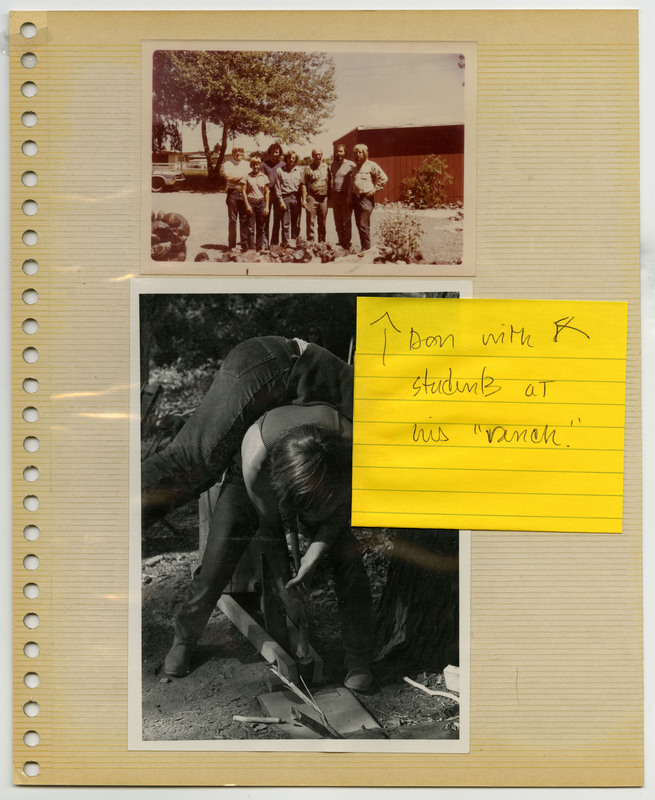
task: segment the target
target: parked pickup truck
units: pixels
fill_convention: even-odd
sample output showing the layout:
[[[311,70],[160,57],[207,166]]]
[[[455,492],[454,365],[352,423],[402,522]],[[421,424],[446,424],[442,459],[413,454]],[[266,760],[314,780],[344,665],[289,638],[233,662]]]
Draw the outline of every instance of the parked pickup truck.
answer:
[[[185,182],[185,178],[182,172],[166,164],[154,164],[152,167],[152,173],[151,186],[153,192],[161,192],[167,187],[174,187]]]

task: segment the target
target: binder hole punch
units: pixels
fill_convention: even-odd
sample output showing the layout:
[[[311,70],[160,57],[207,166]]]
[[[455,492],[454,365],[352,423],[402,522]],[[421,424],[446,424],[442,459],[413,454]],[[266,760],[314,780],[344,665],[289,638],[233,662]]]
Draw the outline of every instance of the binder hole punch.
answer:
[[[31,512],[37,511],[40,505],[40,501],[38,497],[34,495],[26,495],[23,500],[23,505],[25,509]]]
[[[25,274],[31,276],[37,273],[39,268],[37,261],[33,259],[28,259],[23,262],[22,269]]]
[[[30,288],[25,290],[22,294],[22,298],[23,302],[29,305],[35,304],[38,300],[38,292],[34,289]]]
[[[28,777],[37,777],[40,771],[40,766],[37,762],[33,761],[29,761],[24,764],[23,769],[24,774]]]
[[[24,68],[29,69],[34,68],[37,64],[37,59],[36,55],[32,52],[25,52],[21,57],[21,64]]]
[[[35,525],[31,524],[24,527],[23,534],[24,538],[29,541],[35,541],[39,538],[40,534],[40,529]]]
[[[38,147],[36,142],[32,140],[26,140],[21,147],[23,154],[29,157],[35,156],[38,152]]]
[[[37,332],[39,327],[37,320],[32,318],[28,318],[23,321],[22,326],[23,331],[27,334],[31,335]]]
[[[24,349],[22,356],[24,361],[31,364],[36,362],[39,358],[39,353],[37,349],[33,347],[29,347]]]
[[[38,732],[31,730],[24,733],[23,740],[26,746],[31,747],[38,745],[40,738]]]
[[[37,569],[40,562],[38,556],[33,554],[29,554],[24,557],[23,562],[24,567],[28,570],[33,571]]]
[[[25,215],[30,216],[35,215],[38,211],[38,205],[36,201],[30,199],[23,202],[22,206],[22,210]]]
[[[24,675],[23,682],[27,688],[37,688],[40,684],[40,676],[35,672],[29,672]]]
[[[32,111],[27,111],[22,114],[21,118],[22,124],[26,127],[35,127],[38,121],[38,117],[36,113]]]
[[[27,583],[23,588],[23,593],[26,598],[31,600],[35,599],[39,596],[40,592],[40,587],[35,583]]]
[[[24,439],[23,446],[26,452],[33,453],[38,451],[40,444],[38,438],[30,436]]]
[[[31,188],[37,184],[38,180],[38,176],[36,172],[29,170],[23,173],[21,177],[22,182],[26,187]]]
[[[39,388],[39,381],[34,378],[29,377],[23,380],[22,387],[24,391],[31,394],[36,392]]]
[[[23,472],[24,479],[31,482],[38,480],[40,473],[39,469],[32,465],[25,468]]]
[[[23,648],[24,654],[29,658],[34,658],[38,657],[40,653],[40,649],[39,645],[35,642],[30,641],[25,644]]]
[[[32,718],[37,716],[39,714],[40,710],[39,704],[35,701],[27,701],[23,706],[23,711],[25,715]]]
[[[29,229],[23,232],[22,239],[23,243],[28,246],[33,246],[37,244],[39,239],[37,232],[31,229]]]
[[[30,98],[34,97],[38,92],[38,88],[37,84],[32,81],[27,81],[22,84],[21,88],[21,92],[25,97]]]
[[[38,410],[34,407],[26,407],[22,413],[23,418],[26,422],[31,423],[38,421],[39,415]]]
[[[29,629],[34,629],[38,627],[40,623],[39,615],[31,612],[24,616],[23,622],[25,626]]]
[[[21,25],[20,30],[21,35],[26,39],[33,38],[37,32],[37,28],[35,24],[30,22],[26,22]]]

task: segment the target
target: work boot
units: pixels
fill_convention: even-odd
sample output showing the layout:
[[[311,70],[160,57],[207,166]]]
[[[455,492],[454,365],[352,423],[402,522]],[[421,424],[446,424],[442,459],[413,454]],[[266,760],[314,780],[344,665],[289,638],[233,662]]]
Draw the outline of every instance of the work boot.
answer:
[[[344,682],[344,686],[350,690],[360,692],[367,692],[371,687],[373,683],[373,676],[369,661],[364,657],[352,654],[347,654],[345,658],[345,664],[347,672]]]
[[[173,643],[164,661],[164,672],[171,677],[185,677],[190,671],[190,664],[191,658],[194,648],[190,643],[181,639],[177,636],[175,636]]]

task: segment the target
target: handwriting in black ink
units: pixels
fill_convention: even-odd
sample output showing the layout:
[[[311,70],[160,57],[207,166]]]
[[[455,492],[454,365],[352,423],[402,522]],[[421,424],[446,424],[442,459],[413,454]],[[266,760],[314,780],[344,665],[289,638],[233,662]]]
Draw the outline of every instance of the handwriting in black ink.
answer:
[[[382,321],[386,317],[388,321],[393,328],[396,332],[401,333],[401,331],[395,326],[390,317],[388,312],[385,312],[382,316],[370,324],[371,326],[376,324]],[[385,326],[384,331],[384,343],[382,357],[382,362],[383,366],[386,366],[385,360],[387,343],[387,329]]]
[[[509,331],[500,331],[497,333],[490,332],[487,334],[482,333],[482,342],[485,347],[490,343],[495,345],[500,344],[520,344],[521,346],[534,347],[531,341],[531,335],[526,332],[524,327],[517,329],[511,323]],[[502,323],[503,328],[506,324]]]
[[[573,327],[570,323],[574,320],[574,316],[569,317],[564,317],[554,322],[556,329],[555,335],[553,339],[554,342],[558,342],[559,334],[564,330],[574,331],[580,333],[588,339],[590,339],[589,335],[581,329]]]
[[[446,396],[463,395],[479,395],[483,397],[491,397],[503,388],[495,382],[495,378],[486,374],[487,366],[482,369],[480,378],[475,380],[469,380],[453,379],[453,369],[449,368],[447,377],[437,378],[430,377],[427,367],[423,376],[417,376],[413,384],[414,398],[420,394],[433,395],[437,394]]]
[[[442,348],[450,341],[451,350],[455,348],[455,339],[453,334],[449,333],[444,336],[438,334],[428,335],[423,338],[412,326],[410,333],[409,350],[418,350],[424,347],[428,349],[435,347]]]
[[[532,383],[528,384],[525,390],[525,397],[532,397],[537,396],[546,397],[547,388],[547,384],[555,382],[552,378],[551,380],[543,380],[537,381],[536,385]],[[541,385],[541,390],[538,389],[539,385]]]
[[[436,433],[433,427],[426,428],[415,423],[413,426],[412,438],[415,443],[437,443],[450,441],[448,437],[441,426],[436,426]]]
[[[561,447],[561,443],[557,439],[557,428],[549,429],[548,425],[530,428],[530,427],[521,428],[514,426],[497,425],[493,427],[482,428],[482,425],[474,425],[474,434],[484,433],[489,444],[496,444],[500,443],[551,444],[557,447]]]

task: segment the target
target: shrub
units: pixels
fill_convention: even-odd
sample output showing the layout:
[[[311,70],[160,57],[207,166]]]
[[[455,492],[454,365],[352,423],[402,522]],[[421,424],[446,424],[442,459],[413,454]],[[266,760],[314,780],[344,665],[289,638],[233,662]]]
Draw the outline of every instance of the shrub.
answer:
[[[446,161],[437,155],[429,155],[418,168],[414,169],[412,176],[404,179],[401,183],[401,201],[414,208],[423,209],[445,207],[447,199],[446,187],[453,182],[453,178],[447,171]]]
[[[423,230],[420,220],[405,206],[400,203],[392,203],[384,206],[383,216],[379,226],[379,235],[382,243],[380,247],[381,253],[390,261],[404,261],[409,262],[420,255],[420,245],[423,234]]]

